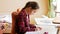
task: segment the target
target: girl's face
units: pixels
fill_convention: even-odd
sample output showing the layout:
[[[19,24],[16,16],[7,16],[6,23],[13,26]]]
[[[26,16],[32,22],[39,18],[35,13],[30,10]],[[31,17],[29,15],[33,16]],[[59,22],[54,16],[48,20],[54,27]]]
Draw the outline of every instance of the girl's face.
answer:
[[[28,12],[30,15],[36,13],[37,9],[32,9],[30,6],[28,9]]]
[[[37,9],[33,9],[31,12],[31,14],[33,14],[37,12]]]

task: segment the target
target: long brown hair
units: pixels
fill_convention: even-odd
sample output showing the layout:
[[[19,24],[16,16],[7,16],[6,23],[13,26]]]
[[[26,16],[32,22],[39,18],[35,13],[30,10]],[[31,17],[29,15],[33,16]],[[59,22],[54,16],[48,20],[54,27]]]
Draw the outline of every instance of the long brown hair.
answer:
[[[26,7],[31,7],[33,9],[38,9],[39,7],[37,3],[38,2],[33,1],[29,1],[29,3],[28,1],[23,9],[28,8]]]

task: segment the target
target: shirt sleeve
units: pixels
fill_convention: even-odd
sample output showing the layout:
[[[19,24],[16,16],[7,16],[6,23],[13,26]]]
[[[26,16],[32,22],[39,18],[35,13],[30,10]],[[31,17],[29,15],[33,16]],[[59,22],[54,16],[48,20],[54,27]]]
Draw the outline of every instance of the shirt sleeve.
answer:
[[[35,28],[37,27],[33,24],[29,24],[30,28]]]
[[[35,31],[35,28],[30,28],[30,27],[27,21],[25,16],[22,14],[20,14],[18,18],[19,22],[18,20],[18,24],[20,32],[24,32],[24,33],[28,31]]]
[[[19,31],[25,33],[23,32],[30,31],[30,27],[26,27],[25,24],[24,19],[24,15],[23,14],[19,14],[18,17],[18,21]],[[28,26],[28,25],[27,24],[27,26]]]

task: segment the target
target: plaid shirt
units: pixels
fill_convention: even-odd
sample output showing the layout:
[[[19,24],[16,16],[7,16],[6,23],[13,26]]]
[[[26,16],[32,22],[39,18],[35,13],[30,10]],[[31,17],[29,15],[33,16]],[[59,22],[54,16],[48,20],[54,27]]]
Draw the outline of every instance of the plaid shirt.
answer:
[[[19,32],[22,34],[23,32],[23,34],[28,31],[35,31],[36,26],[35,26],[31,24],[30,23],[29,15],[26,13],[27,12],[23,10],[25,9],[21,10],[21,11],[18,15],[17,17],[18,21]]]

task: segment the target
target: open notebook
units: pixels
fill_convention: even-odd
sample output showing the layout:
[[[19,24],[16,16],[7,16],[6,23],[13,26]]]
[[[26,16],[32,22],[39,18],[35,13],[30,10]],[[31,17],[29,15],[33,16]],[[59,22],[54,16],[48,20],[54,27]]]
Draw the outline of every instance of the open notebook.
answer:
[[[42,18],[35,18],[35,23],[38,24],[51,24],[53,19],[55,18],[48,18],[47,16],[43,15],[42,14]]]
[[[52,24],[52,22],[53,18],[35,18],[35,23],[38,24],[48,24],[46,25],[51,24]]]
[[[48,32],[48,34],[57,34],[57,28],[55,26],[51,25],[37,25],[37,27],[41,27],[43,29],[39,31],[34,31],[24,33],[26,34],[44,34],[44,32]]]

